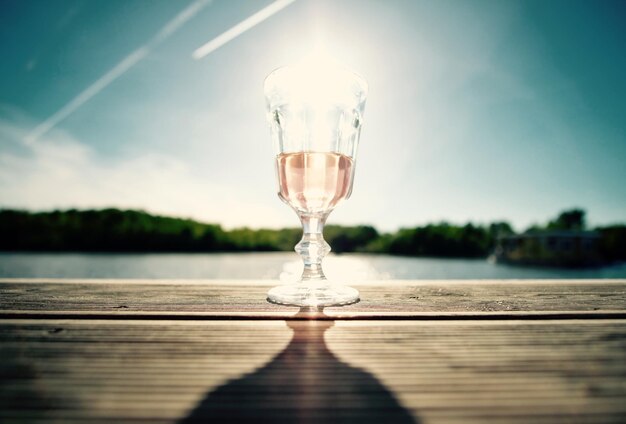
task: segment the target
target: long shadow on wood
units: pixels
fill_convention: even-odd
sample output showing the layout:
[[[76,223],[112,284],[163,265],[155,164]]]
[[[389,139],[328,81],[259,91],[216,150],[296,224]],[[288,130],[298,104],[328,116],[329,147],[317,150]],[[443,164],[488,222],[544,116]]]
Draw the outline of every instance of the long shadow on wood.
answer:
[[[328,349],[324,339],[324,332],[335,324],[332,320],[308,320],[286,321],[294,333],[289,345],[262,368],[231,381],[210,392],[180,423],[246,422],[299,423],[418,423],[407,410],[402,407],[392,393],[370,373],[342,362]],[[297,316],[314,316],[302,310]]]

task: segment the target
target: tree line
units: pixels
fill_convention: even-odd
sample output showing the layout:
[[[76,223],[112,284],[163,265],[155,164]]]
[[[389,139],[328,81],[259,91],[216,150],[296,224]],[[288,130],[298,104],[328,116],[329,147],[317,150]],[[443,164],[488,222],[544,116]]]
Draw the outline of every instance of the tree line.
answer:
[[[17,210],[0,210],[0,251],[53,251],[108,252],[234,252],[257,251],[291,251],[301,237],[301,228],[269,229],[257,229],[243,228],[225,230],[220,225],[203,223],[188,219],[159,216],[136,210],[103,209],[99,210],[72,210],[45,212],[32,212]],[[354,252],[384,253],[401,255],[474,258],[485,257],[493,251],[499,237],[514,234],[512,227],[505,221],[482,225],[473,224],[457,225],[441,222],[412,228],[404,228],[392,233],[381,234],[374,227],[366,225],[352,226],[327,225],[323,234],[335,253]],[[602,238],[602,246],[611,260],[626,260],[626,225],[596,228]],[[564,212],[544,226],[533,226],[528,231],[553,230],[557,229],[578,230],[585,229],[584,211],[576,209]]]

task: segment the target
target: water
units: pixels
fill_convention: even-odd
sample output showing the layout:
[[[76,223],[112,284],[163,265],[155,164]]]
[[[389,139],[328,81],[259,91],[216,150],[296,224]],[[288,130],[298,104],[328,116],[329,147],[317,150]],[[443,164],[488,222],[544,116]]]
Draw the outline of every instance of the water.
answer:
[[[295,253],[280,252],[276,253],[179,254],[96,254],[0,253],[0,278],[114,278],[179,279],[279,279],[283,281],[293,281],[298,277],[302,269],[301,261]],[[489,263],[485,260],[394,257],[396,256],[355,254],[331,255],[324,262],[324,268],[328,277],[336,281],[355,282],[366,280],[409,279],[540,279],[563,278],[626,278],[626,264],[598,269],[580,270],[521,267]]]

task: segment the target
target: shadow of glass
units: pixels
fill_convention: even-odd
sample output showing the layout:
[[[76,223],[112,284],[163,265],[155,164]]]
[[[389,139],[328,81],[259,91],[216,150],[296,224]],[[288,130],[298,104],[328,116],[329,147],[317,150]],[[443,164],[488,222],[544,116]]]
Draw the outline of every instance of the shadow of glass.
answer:
[[[403,408],[391,392],[370,373],[342,362],[328,349],[324,337],[324,332],[335,324],[321,311],[302,309],[293,320],[285,322],[293,331],[293,336],[287,347],[261,368],[223,385],[210,392],[180,423],[231,422],[245,423],[251,422],[308,423],[326,422],[393,423],[419,423],[407,409]]]

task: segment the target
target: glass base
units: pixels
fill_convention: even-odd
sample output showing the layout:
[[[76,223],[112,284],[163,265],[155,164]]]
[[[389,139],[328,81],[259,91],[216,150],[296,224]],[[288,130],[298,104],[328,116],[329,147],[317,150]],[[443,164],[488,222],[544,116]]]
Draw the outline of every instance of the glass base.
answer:
[[[321,307],[322,306],[340,306],[355,303],[359,301],[359,294],[358,290],[347,286],[336,284],[331,284],[326,281],[318,282],[307,281],[284,285],[275,287],[268,291],[268,301],[284,305]]]

